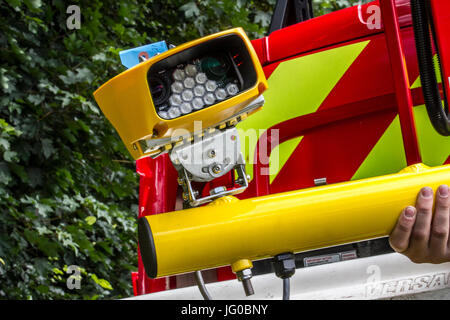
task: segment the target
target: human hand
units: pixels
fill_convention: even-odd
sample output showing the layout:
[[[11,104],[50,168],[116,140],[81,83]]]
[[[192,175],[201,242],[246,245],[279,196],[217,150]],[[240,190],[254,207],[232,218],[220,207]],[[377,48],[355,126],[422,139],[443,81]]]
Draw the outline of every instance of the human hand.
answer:
[[[390,236],[389,241],[392,248],[396,251],[405,255],[414,263],[431,263],[435,264],[447,262],[450,262],[450,242],[449,238],[450,220],[450,203],[449,186],[443,185],[438,188],[435,200],[435,211],[433,216],[433,202],[434,204],[433,190],[428,187],[422,189],[417,198],[416,207],[411,206],[404,209],[397,222],[396,226]]]

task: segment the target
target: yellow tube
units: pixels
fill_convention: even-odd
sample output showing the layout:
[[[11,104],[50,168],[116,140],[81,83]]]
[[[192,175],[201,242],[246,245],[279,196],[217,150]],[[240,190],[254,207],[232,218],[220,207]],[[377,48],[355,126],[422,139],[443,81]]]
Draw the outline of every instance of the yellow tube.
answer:
[[[222,201],[214,205],[144,217],[139,220],[139,243],[144,264],[148,276],[154,278],[212,268],[232,264],[241,259],[256,260],[271,257],[284,252],[299,252],[387,236],[394,227],[400,213],[406,206],[415,204],[416,197],[422,187],[429,186],[435,190],[442,184],[450,184],[450,165],[432,168],[422,165],[416,165],[396,174],[312,188],[237,201]]]

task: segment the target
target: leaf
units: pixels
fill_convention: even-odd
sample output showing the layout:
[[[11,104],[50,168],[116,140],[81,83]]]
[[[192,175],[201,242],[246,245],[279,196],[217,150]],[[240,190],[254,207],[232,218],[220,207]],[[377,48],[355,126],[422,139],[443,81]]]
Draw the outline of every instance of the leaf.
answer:
[[[107,61],[106,54],[103,52],[99,52],[101,53],[98,53],[92,57],[92,60],[95,61],[100,61],[104,62]]]
[[[54,268],[52,269],[53,273],[60,275],[64,275],[64,272],[57,268]]]
[[[47,294],[50,290],[48,286],[43,285],[39,285],[36,289],[38,291],[45,294],[46,292]]]
[[[6,93],[10,93],[14,92],[15,87],[12,79],[5,75],[5,72],[6,70],[2,68],[1,70],[0,68],[0,86],[3,90]]]
[[[72,134],[68,128],[66,128],[63,130],[63,134],[71,143],[75,143],[77,140],[77,138]]]
[[[180,7],[180,10],[183,10],[185,14],[186,18],[191,18],[194,16],[198,16],[200,15],[200,11],[195,2],[190,2]]]
[[[40,8],[42,4],[41,0],[24,0],[24,2],[30,10],[35,11]]]
[[[37,229],[35,230],[37,230],[39,235],[42,235],[50,234],[54,233],[47,228],[48,227],[43,226],[39,226],[35,228]]]
[[[265,12],[258,10],[255,15],[254,21],[257,23],[261,24],[262,27],[266,27],[270,25],[271,19],[271,15]]]
[[[25,236],[27,240],[31,243],[35,245],[44,253],[48,256],[57,256],[58,254],[58,245],[55,243],[48,240],[47,238],[39,236],[37,232],[34,231],[29,229],[25,229]]]
[[[14,151],[12,151],[8,150],[3,153],[3,159],[8,162],[16,162],[20,159],[18,159],[18,154]]]
[[[38,168],[30,168],[28,169],[27,170],[27,175],[29,179],[29,183],[32,188],[42,185],[42,170]]]
[[[41,104],[45,99],[45,95],[29,95],[27,99],[30,102],[34,105],[36,106]]]
[[[83,106],[87,106],[89,109],[91,111],[96,114],[100,114],[99,109],[95,104],[89,101],[85,101],[87,102],[83,102]]]
[[[1,258],[0,259],[0,264],[1,262],[4,266],[5,265],[5,261]]]
[[[3,147],[4,150],[9,150],[10,146],[10,145],[9,141],[3,138],[0,138],[0,146]]]
[[[67,71],[66,75],[60,75],[59,77],[65,84],[70,85],[77,83],[89,83],[93,80],[94,76],[92,72],[87,68],[81,68],[74,70],[77,72],[73,72],[72,70]]]
[[[92,216],[88,216],[90,217],[86,217],[85,220],[86,221],[88,225],[93,225],[96,221],[96,217]]]
[[[4,162],[0,162],[0,183],[3,184],[8,185],[12,180],[12,179],[8,165]]]
[[[49,139],[42,139],[41,141],[43,154],[46,159],[50,158],[51,155],[55,153],[56,150],[55,149],[51,140]]]
[[[20,177],[21,181],[24,183],[28,182],[28,176],[23,166],[18,165],[13,163],[11,163],[9,167],[10,167],[11,171],[15,173],[16,175]]]
[[[113,290],[112,286],[111,285],[107,280],[103,279],[99,279],[95,274],[91,274],[91,277],[94,281],[96,283],[102,287],[103,288],[109,290]]]
[[[37,244],[39,236],[38,237],[37,233],[29,229],[25,229],[24,232],[25,237],[27,240],[29,242],[33,244]]]
[[[78,120],[77,122],[80,128],[84,131],[88,133],[90,132],[90,128],[87,126],[83,120]]]
[[[77,71],[76,78],[78,82],[84,82],[89,83],[93,80],[94,76],[90,69],[84,67],[76,70]]]
[[[22,1],[20,0],[6,0],[7,3],[13,7],[19,7],[21,5]]]
[[[19,135],[15,128],[8,124],[4,119],[0,118],[0,128],[3,130],[1,131],[10,135]]]

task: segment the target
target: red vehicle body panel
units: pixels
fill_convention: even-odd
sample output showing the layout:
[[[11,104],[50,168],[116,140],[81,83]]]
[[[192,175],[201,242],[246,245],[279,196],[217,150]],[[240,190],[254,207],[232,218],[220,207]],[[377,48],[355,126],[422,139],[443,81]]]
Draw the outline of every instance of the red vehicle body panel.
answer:
[[[258,162],[254,164],[254,175],[249,187],[239,198],[253,197],[314,186],[314,179],[326,177],[329,184],[350,180],[395,118],[399,115],[407,164],[421,162],[421,157],[412,108],[424,104],[421,88],[409,89],[419,75],[410,10],[409,0],[396,0],[395,7],[390,7],[391,2],[382,0],[383,17],[389,28],[370,29],[360,21],[357,6],[342,10],[309,20],[274,32],[268,36],[252,42],[269,79],[280,63],[292,59],[367,40],[371,40],[315,112],[289,119],[268,129],[279,129],[279,144],[302,135],[304,137],[271,184],[268,176],[260,175],[261,169],[269,165]],[[177,175],[167,155],[154,159],[146,158],[137,161],[137,170],[141,177],[140,183],[139,216],[162,213],[175,210],[175,200],[177,193]],[[142,262],[139,255],[138,273],[134,275],[135,293],[139,295],[178,287],[175,277],[153,280],[146,277]],[[450,2],[441,1],[433,9],[446,12],[436,16],[436,25],[442,30],[450,31]],[[235,278],[229,267],[217,268],[217,281]],[[450,38],[440,37],[441,52],[450,52]],[[379,0],[360,7],[364,18],[369,6],[380,6]],[[442,59],[445,70],[450,70],[450,55]],[[264,141],[271,141],[270,130],[259,138]],[[217,182],[205,184],[205,193]],[[232,177],[228,175],[228,184],[233,184]],[[445,162],[450,163],[450,155]],[[387,168],[384,174],[391,173]],[[269,144],[270,149],[277,146]]]

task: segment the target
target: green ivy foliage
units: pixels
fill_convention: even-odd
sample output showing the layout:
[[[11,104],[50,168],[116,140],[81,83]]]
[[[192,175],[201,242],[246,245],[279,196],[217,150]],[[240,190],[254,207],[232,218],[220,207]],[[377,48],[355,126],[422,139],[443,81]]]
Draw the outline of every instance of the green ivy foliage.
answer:
[[[118,298],[132,295],[130,272],[137,269],[136,223],[138,196],[138,177],[135,172],[135,165],[117,134],[96,105],[92,93],[103,83],[124,70],[120,63],[118,51],[164,39],[171,43],[178,44],[233,26],[243,26],[253,38],[262,34],[270,19],[270,2],[238,1],[111,1],[72,1],[81,8],[81,29],[68,30],[66,23],[68,3],[60,0],[9,0],[0,2],[0,91],[0,299],[91,299]],[[66,284],[70,274],[65,272],[71,264],[81,267],[81,288],[69,290]]]
[[[192,1],[170,0],[86,0],[66,2],[59,0],[1,0],[0,5],[0,163],[0,299],[98,299],[127,297],[132,295],[130,272],[137,269],[136,221],[138,197],[138,177],[135,171],[135,163],[127,152],[118,135],[97,107],[92,94],[104,82],[123,71],[118,55],[119,51],[161,40],[177,45],[204,35],[234,27],[243,27],[252,39],[263,36],[269,24],[275,0],[200,0]],[[70,14],[66,12],[68,5],[78,5],[81,10],[81,29],[68,30],[66,23]],[[81,289],[68,289],[67,282],[69,277],[68,268],[73,265],[80,266]],[[316,7],[317,12],[341,1],[323,0],[325,7]]]

